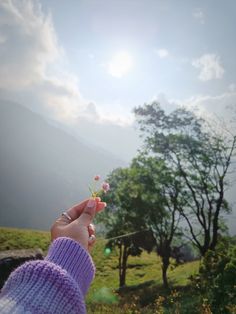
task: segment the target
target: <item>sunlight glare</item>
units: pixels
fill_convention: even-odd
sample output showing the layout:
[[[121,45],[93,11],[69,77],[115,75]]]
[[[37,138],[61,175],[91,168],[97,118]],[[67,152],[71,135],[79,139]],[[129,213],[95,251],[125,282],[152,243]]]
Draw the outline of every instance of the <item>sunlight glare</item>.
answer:
[[[131,69],[133,66],[133,59],[131,55],[129,53],[125,52],[120,52],[113,56],[112,60],[109,62],[108,67],[108,73],[115,77],[120,78],[127,74]]]

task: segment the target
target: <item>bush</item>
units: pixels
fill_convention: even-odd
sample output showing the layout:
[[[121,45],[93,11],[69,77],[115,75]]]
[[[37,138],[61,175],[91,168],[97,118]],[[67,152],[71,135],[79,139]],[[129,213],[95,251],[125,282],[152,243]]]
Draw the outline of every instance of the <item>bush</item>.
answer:
[[[202,300],[203,304],[207,300],[213,313],[222,314],[233,313],[236,306],[236,247],[228,240],[223,240],[218,246],[215,251],[208,251],[202,261],[200,267],[199,274],[193,277],[192,280],[193,286],[195,291],[201,295]]]

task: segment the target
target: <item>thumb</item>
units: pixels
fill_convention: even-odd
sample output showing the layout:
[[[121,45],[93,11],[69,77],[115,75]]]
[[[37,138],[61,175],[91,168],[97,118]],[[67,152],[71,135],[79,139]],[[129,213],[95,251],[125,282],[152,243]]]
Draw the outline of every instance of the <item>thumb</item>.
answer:
[[[87,204],[85,208],[85,209],[77,220],[78,225],[79,224],[87,227],[92,221],[95,215],[96,207],[96,201],[94,199],[90,199]]]

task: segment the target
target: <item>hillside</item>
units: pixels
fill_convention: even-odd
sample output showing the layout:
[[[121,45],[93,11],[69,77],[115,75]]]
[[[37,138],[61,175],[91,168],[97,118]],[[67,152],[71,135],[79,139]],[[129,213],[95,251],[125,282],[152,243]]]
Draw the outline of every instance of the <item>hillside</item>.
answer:
[[[148,254],[144,253],[139,257],[129,257],[127,276],[127,287],[119,292],[117,291],[118,285],[118,271],[117,267],[118,261],[116,252],[113,251],[109,256],[104,256],[104,251],[105,239],[98,239],[92,254],[97,269],[95,278],[90,289],[87,297],[88,313],[115,313],[153,313],[153,308],[158,297],[165,296],[168,305],[172,297],[175,302],[175,298],[180,299],[181,293],[181,300],[177,301],[185,304],[181,305],[189,310],[188,306],[194,306],[193,298],[187,285],[189,276],[197,272],[199,264],[199,262],[193,262],[178,266],[169,271],[169,276],[172,287],[170,292],[164,291],[161,285],[161,264],[155,253]],[[17,229],[0,228],[0,250],[15,248],[30,248],[41,247],[44,251],[49,243],[49,233],[37,231]],[[173,293],[178,290],[178,298]]]
[[[0,103],[0,187],[0,225],[5,226],[42,229],[47,230],[57,215],[65,208],[88,196],[88,185],[95,174],[100,174],[103,178],[114,168],[123,165],[121,161],[117,159],[94,146],[88,145],[84,142],[77,139],[45,120],[41,116],[18,104],[1,100]]]

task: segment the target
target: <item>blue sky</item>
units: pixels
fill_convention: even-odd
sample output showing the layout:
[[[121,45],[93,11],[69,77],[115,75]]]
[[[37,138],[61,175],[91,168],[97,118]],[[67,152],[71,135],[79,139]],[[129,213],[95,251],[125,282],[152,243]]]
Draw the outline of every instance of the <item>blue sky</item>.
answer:
[[[41,113],[60,122],[70,131],[126,160],[131,159],[140,143],[137,132],[133,129],[132,107],[157,99],[166,110],[174,109],[178,105],[184,105],[190,108],[196,108],[204,113],[225,116],[227,104],[236,107],[236,44],[235,39],[236,19],[236,2],[232,0],[223,1],[219,0],[192,1],[144,0],[70,0],[66,1],[50,0],[1,0],[0,7],[0,97],[16,100]]]
[[[236,1],[229,1],[136,1],[124,1],[43,1],[43,9],[52,13],[55,28],[60,42],[65,49],[69,62],[70,70],[78,74],[81,92],[87,98],[95,99],[100,104],[121,102],[122,106],[133,106],[147,101],[160,93],[164,93],[169,98],[183,99],[193,95],[205,93],[213,95],[225,92],[230,84],[235,84],[236,62],[235,63],[236,45],[234,38],[236,10]],[[116,53],[123,50],[127,51],[134,60],[134,66],[127,74],[118,79],[108,74],[102,64],[109,62]],[[198,78],[201,68],[192,65],[194,61],[205,55],[211,55],[225,71],[217,77],[213,74],[204,82]],[[157,52],[162,49],[167,51],[168,55],[161,58]]]

